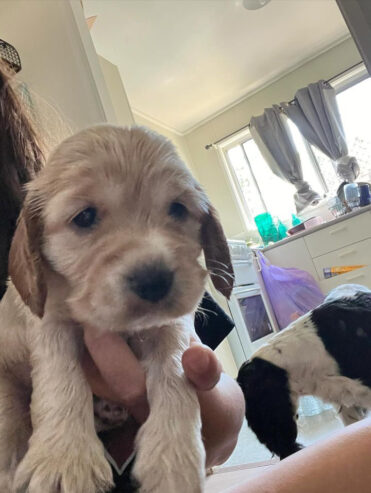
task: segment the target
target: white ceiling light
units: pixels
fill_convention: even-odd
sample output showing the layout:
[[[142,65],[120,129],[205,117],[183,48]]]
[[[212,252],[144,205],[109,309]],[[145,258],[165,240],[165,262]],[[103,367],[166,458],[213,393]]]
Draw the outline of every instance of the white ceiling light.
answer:
[[[267,4],[268,4],[270,0],[243,0],[243,5],[246,9],[251,10],[256,10],[263,7]]]

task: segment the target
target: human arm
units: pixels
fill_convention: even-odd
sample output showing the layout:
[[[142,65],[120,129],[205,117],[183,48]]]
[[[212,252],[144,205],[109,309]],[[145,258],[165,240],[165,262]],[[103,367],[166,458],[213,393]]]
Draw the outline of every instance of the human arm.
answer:
[[[293,455],[261,474],[248,480],[240,485],[229,489],[224,493],[298,493],[326,493],[330,492],[343,493],[369,493],[371,481],[371,461],[370,456],[371,430],[371,419],[366,419],[358,423],[348,426],[332,437],[305,449]]]

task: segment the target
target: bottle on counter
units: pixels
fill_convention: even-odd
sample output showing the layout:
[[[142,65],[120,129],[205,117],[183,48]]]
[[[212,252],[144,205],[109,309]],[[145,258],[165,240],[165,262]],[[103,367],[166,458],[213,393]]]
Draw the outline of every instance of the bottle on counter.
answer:
[[[371,199],[370,188],[368,184],[367,183],[363,183],[359,185],[360,201],[360,207],[363,207],[370,204],[371,203]]]
[[[344,186],[344,194],[345,200],[348,205],[352,210],[360,206],[360,191],[357,183],[349,183]]]
[[[280,219],[279,221],[278,219],[278,239],[280,240],[287,237],[287,228]]]

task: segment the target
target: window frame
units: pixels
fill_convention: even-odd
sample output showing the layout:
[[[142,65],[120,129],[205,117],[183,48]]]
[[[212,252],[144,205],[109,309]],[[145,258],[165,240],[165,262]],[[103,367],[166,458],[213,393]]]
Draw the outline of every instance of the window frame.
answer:
[[[250,211],[234,169],[228,158],[228,151],[235,147],[240,146],[247,162],[257,190],[265,210],[268,211],[258,183],[252,169],[247,155],[243,145],[246,142],[252,139],[249,127],[221,141],[217,146],[217,151],[223,164],[233,190],[237,199],[238,204],[247,229],[254,227],[254,219]],[[330,84],[334,87],[336,95],[370,77],[364,63],[360,62],[360,64],[350,69],[332,80]],[[325,180],[318,162],[309,142],[304,137],[303,139],[312,162],[313,167],[323,187],[326,196],[329,191],[328,186]]]

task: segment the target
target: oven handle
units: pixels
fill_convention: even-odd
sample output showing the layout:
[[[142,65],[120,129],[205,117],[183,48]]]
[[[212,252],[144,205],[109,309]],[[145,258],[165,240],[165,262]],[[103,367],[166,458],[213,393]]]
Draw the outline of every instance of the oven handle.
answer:
[[[259,257],[258,258],[258,254],[257,256],[255,252],[254,254],[254,257],[257,265],[257,269],[259,273],[262,272],[262,268]]]

